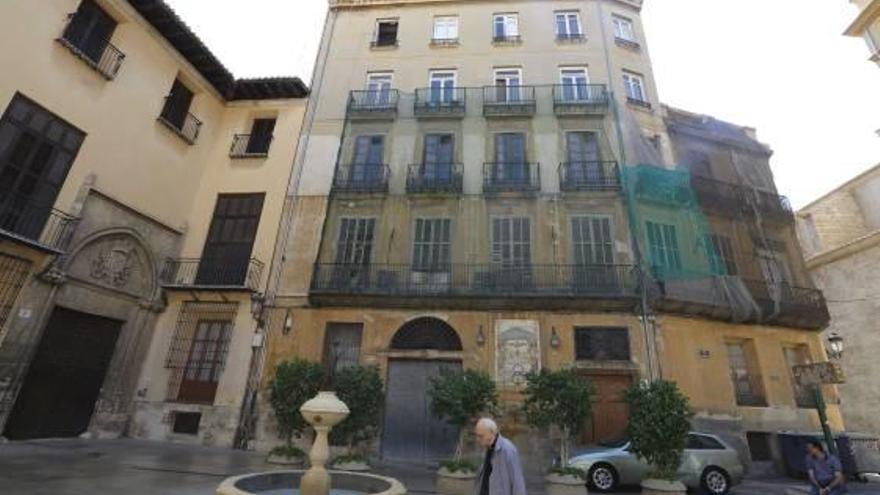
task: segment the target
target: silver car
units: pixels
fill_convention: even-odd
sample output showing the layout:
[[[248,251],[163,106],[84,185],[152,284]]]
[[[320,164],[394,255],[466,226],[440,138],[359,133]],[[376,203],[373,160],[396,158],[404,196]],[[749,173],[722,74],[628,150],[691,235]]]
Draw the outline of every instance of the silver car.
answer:
[[[713,495],[723,495],[742,480],[744,469],[736,451],[714,435],[699,433],[689,433],[677,478],[690,488],[699,489]],[[653,469],[646,462],[631,453],[629,441],[621,441],[616,443],[602,444],[597,448],[575,449],[569,461],[570,466],[582,469],[587,473],[587,482],[590,489],[600,492],[608,492],[613,490],[619,485],[632,485],[640,483]]]

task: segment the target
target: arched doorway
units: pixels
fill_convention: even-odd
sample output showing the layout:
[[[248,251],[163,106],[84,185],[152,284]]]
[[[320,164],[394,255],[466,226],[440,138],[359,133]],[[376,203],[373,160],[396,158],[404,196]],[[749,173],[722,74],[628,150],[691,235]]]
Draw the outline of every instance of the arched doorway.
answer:
[[[447,458],[453,453],[458,436],[458,430],[432,414],[427,392],[431,378],[439,376],[442,370],[460,370],[462,345],[457,332],[447,323],[439,319],[426,317],[412,320],[401,327],[392,338],[389,355],[385,415],[382,442],[382,457],[390,461],[426,464]],[[426,350],[432,351],[432,359],[426,359]]]

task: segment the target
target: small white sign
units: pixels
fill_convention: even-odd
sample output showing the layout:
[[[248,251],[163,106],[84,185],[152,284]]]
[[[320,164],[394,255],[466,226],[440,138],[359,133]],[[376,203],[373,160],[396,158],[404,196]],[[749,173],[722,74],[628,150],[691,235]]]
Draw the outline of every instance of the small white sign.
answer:
[[[20,308],[18,313],[18,317],[21,319],[30,319],[32,316],[32,310],[29,308]]]

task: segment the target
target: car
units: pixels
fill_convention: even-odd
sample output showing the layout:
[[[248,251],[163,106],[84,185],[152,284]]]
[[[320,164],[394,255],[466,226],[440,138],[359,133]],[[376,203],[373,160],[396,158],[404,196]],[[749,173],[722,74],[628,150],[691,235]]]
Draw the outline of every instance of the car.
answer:
[[[681,465],[678,471],[678,479],[689,488],[700,489],[711,495],[726,495],[734,484],[740,483],[744,475],[744,468],[736,451],[715,435],[691,432],[687,437]],[[587,473],[587,482],[589,489],[599,492],[611,492],[620,485],[632,485],[640,483],[651,471],[651,466],[631,452],[629,440],[601,444],[596,448],[574,449],[568,465],[580,469]]]

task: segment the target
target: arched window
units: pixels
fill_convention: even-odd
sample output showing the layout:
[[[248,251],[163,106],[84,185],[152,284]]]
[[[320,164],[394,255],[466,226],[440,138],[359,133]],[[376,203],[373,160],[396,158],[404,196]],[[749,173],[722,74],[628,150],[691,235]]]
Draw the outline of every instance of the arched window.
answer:
[[[402,326],[396,333],[392,339],[391,348],[398,350],[421,350],[425,349],[447,351],[462,351],[461,341],[456,331],[444,321],[435,318],[423,317],[411,321]]]

